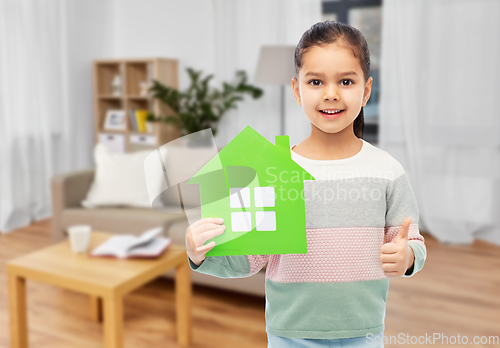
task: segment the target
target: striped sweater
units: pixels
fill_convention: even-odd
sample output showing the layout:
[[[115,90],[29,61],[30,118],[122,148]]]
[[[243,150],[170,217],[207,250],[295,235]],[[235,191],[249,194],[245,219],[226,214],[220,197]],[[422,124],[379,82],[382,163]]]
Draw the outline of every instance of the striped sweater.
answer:
[[[380,258],[381,246],[396,238],[404,218],[411,217],[412,221],[409,227],[408,242],[414,253],[414,264],[402,277],[410,277],[422,269],[426,258],[426,247],[418,229],[419,213],[415,196],[406,173],[400,163],[388,153],[363,140],[362,150],[350,158],[335,160],[311,160],[291,151],[291,158],[317,179],[304,181],[304,187],[307,245],[307,254],[259,255],[244,255],[207,257],[199,267],[189,260],[192,269],[202,273],[222,278],[248,277],[254,275],[266,265],[266,332],[282,337],[323,339],[361,337],[369,333],[378,334],[384,331],[385,307],[390,279],[383,274]]]

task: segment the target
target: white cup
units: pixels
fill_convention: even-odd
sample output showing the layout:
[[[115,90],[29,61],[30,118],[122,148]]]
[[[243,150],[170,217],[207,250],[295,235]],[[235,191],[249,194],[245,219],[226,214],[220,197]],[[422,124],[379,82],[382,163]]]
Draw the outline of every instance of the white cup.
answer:
[[[74,253],[82,253],[87,251],[90,243],[91,227],[90,225],[74,225],[67,228],[71,246]]]

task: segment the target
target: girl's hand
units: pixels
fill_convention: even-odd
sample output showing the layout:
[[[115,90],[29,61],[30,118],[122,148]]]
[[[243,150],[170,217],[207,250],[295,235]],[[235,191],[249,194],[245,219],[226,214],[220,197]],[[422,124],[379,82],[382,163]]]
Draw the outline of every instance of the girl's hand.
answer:
[[[203,262],[206,257],[206,253],[215,246],[215,242],[213,241],[206,245],[203,244],[208,240],[223,233],[226,227],[222,224],[224,220],[221,218],[205,218],[195,222],[186,229],[186,247],[189,258],[198,266]]]
[[[404,221],[398,234],[392,242],[384,244],[381,249],[380,259],[382,262],[382,268],[386,277],[399,277],[405,274],[407,269],[411,267],[414,261],[414,254],[412,249],[408,244],[408,236],[409,226],[411,222],[411,218],[407,217]]]

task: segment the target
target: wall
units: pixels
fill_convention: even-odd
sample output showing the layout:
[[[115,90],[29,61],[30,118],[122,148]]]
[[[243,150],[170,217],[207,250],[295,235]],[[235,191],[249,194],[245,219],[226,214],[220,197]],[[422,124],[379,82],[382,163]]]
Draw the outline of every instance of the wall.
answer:
[[[69,89],[69,110],[76,114],[75,121],[69,131],[73,136],[75,141],[73,167],[80,169],[93,167],[94,122],[92,76],[92,60],[110,57],[113,53],[114,33],[113,2],[109,0],[86,0],[84,1],[67,1],[67,8],[68,17],[67,24],[67,42]]]
[[[189,78],[185,68],[189,67],[203,71],[203,76],[214,72],[213,13],[212,1],[200,0],[181,1],[177,0],[114,0],[113,13],[114,24],[113,53],[114,57],[157,57],[174,58],[179,60],[179,81],[181,90],[189,85]]]

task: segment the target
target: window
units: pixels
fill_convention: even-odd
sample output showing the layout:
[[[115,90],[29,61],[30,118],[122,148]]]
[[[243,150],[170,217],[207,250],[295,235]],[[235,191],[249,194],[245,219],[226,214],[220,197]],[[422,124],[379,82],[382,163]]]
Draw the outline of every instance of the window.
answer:
[[[241,211],[245,208],[250,208],[275,207],[275,188],[271,186],[269,187],[254,187],[253,194],[253,206],[251,203],[251,191],[249,187],[237,188],[230,188],[230,207],[239,210],[237,211],[231,212],[231,229],[235,232],[247,232],[252,231],[252,212],[246,211]],[[276,231],[276,211],[255,211],[255,226],[257,231]]]
[[[378,143],[378,122],[379,108],[380,84],[379,77],[381,38],[382,12],[382,0],[335,0],[331,1],[323,1],[322,5],[323,11],[323,20],[332,20],[346,23],[360,30],[364,35],[369,47],[371,65],[370,74],[373,78],[372,89],[370,98],[364,109],[365,124],[364,131],[364,139],[374,144]]]

